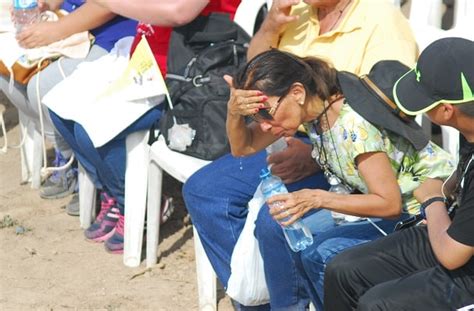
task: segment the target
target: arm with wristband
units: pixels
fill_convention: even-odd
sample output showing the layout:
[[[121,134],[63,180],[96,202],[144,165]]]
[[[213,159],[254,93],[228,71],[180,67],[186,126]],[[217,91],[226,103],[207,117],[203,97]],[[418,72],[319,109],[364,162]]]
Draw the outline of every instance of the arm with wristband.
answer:
[[[442,181],[438,179],[428,179],[414,191],[414,195],[421,204],[420,211],[422,216],[426,219],[430,244],[439,262],[447,269],[452,270],[463,266],[472,256],[472,248],[457,241],[450,236],[447,231],[452,222],[449,216],[444,197],[442,193]]]

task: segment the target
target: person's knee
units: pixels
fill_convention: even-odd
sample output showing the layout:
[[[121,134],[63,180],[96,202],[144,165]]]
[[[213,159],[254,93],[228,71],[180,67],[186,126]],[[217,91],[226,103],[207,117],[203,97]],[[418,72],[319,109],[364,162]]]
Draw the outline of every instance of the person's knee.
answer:
[[[362,296],[359,299],[357,309],[359,311],[373,311],[378,310],[376,311],[385,310],[395,310],[393,309],[389,309],[384,299],[383,293],[379,291],[377,285],[369,290]]]
[[[334,282],[341,283],[350,283],[350,281],[355,275],[355,270],[354,268],[357,264],[357,259],[348,252],[343,252],[331,259],[327,265],[325,271],[325,277],[326,283]]]
[[[204,170],[199,170],[188,178],[184,184],[182,190],[182,194],[188,208],[192,208],[195,204],[191,204],[196,200],[199,200],[200,197],[204,197],[209,193],[208,187],[209,181],[206,175]]]
[[[280,225],[270,215],[268,206],[265,203],[261,208],[255,222],[255,234],[258,240],[271,240],[275,238],[275,234],[281,233],[282,229]]]

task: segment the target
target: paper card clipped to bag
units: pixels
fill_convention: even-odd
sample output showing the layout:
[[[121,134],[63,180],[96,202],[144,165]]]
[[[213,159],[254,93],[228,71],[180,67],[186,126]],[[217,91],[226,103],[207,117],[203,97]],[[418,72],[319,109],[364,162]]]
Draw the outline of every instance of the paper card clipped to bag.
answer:
[[[152,108],[163,102],[167,90],[159,68],[145,38],[141,40],[130,60],[128,56],[133,38],[129,37],[118,41],[114,49],[108,54],[92,62],[83,63],[68,77],[52,89],[43,99],[43,103],[62,118],[76,121],[82,125],[90,137],[95,147],[100,147],[108,142]],[[104,116],[107,116],[107,126],[104,126]],[[65,102],[64,98],[69,98]]]
[[[270,299],[265,279],[263,261],[259,249],[258,242],[254,235],[255,224],[260,208],[264,205],[265,200],[259,186],[253,198],[248,205],[249,210],[244,227],[239,237],[231,257],[231,275],[228,281],[226,293],[232,298],[238,302],[246,306],[255,306],[268,303]]]

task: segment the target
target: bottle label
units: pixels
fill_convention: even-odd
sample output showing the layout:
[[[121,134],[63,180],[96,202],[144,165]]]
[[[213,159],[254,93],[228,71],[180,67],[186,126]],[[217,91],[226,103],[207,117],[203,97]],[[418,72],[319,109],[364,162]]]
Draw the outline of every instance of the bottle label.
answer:
[[[288,193],[287,189],[286,188],[282,183],[281,185],[277,185],[272,188],[268,189],[262,189],[262,191],[264,195],[264,197],[268,199],[269,198],[275,195],[280,194],[284,194]]]
[[[13,0],[13,5],[14,9],[33,9],[37,7],[38,5],[38,4],[37,0]]]

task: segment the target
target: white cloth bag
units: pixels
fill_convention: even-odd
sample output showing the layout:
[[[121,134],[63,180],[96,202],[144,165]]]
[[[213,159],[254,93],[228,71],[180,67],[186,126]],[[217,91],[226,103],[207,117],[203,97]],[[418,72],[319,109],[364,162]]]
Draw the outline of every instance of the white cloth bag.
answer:
[[[167,91],[162,77],[153,55],[147,44],[146,40],[142,40],[137,47],[131,59],[129,59],[129,51],[134,37],[125,37],[118,41],[110,53],[94,61],[81,63],[71,75],[58,84],[43,97],[43,103],[62,118],[76,121],[84,127],[95,147],[99,147],[107,143],[122,131],[152,108],[163,102]],[[137,72],[143,68],[144,72]]]
[[[240,235],[232,254],[231,261],[231,275],[228,281],[226,293],[232,298],[238,302],[246,306],[254,306],[264,304],[269,302],[269,294],[266,283],[262,258],[259,249],[258,242],[254,235],[255,221],[261,207],[265,202],[259,185],[253,198],[248,205],[248,213],[244,227]]]

